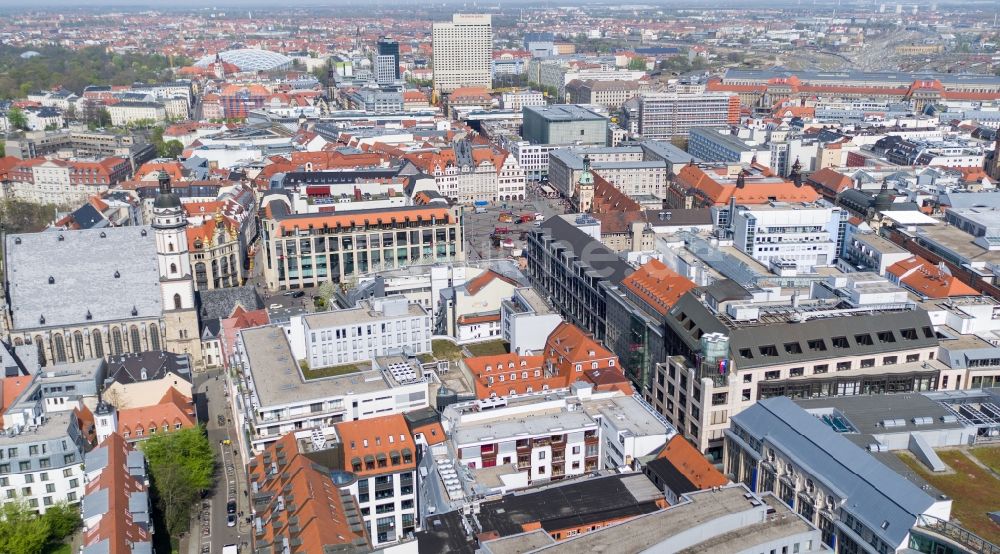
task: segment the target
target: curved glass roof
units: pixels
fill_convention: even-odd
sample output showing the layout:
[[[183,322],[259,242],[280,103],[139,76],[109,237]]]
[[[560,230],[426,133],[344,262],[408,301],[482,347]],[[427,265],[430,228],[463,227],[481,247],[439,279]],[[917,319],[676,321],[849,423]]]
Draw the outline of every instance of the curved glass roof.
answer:
[[[260,49],[238,49],[225,51],[218,54],[223,61],[237,66],[242,71],[268,71],[282,68],[291,64],[292,59],[282,54]],[[196,62],[195,66],[204,67],[215,61],[216,55],[207,55]]]

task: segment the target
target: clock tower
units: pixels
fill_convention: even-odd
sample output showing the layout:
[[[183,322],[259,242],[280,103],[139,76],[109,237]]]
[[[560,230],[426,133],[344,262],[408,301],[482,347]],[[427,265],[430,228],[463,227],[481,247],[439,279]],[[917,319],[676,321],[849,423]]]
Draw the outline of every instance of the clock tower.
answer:
[[[159,191],[153,205],[153,217],[152,226],[155,236],[160,287],[165,324],[165,347],[170,352],[190,355],[193,367],[202,368],[202,357],[198,317],[195,305],[194,287],[186,233],[187,221],[179,197],[172,192],[169,175],[161,171],[159,177]]]

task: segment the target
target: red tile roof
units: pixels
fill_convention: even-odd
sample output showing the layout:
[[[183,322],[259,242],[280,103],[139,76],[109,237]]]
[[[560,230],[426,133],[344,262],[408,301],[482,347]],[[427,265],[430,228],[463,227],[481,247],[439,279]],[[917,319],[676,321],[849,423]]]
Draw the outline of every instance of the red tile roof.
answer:
[[[660,314],[665,316],[673,305],[684,294],[696,286],[693,282],[669,269],[665,264],[654,258],[642,266],[622,281],[623,286]]]

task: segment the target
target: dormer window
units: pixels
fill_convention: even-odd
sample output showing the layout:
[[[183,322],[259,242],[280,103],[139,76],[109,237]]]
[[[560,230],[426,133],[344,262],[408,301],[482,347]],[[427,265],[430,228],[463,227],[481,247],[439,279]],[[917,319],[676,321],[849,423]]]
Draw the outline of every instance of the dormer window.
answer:
[[[48,279],[48,284],[55,284],[55,279],[53,276],[49,276]]]
[[[116,279],[120,278],[120,272],[116,270],[114,274],[114,278]]]
[[[88,308],[86,315],[85,313],[85,319],[89,321],[90,319],[91,321],[93,317],[91,312]]]

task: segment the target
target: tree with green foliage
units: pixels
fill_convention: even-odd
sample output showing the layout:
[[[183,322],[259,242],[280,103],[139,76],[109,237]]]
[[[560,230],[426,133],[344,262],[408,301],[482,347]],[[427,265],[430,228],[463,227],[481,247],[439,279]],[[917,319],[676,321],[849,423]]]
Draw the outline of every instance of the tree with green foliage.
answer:
[[[11,128],[19,130],[24,130],[28,129],[27,118],[24,112],[21,108],[14,106],[9,109],[7,113],[7,118]]]
[[[647,63],[645,59],[641,57],[632,57],[627,66],[629,70],[640,70],[645,71],[647,68]]]
[[[82,524],[79,508],[64,502],[50,505],[43,516],[49,523],[50,541],[61,541],[75,532]]]
[[[0,221],[5,232],[10,233],[39,232],[55,219],[56,205],[45,205],[11,199],[0,201]]]
[[[191,509],[198,501],[200,493],[210,488],[213,483],[212,477],[215,464],[215,453],[206,436],[203,427],[192,428],[154,435],[141,444],[141,448],[146,456],[150,471],[153,492],[158,506],[163,513],[168,532],[175,538],[187,530],[190,519]]]
[[[177,158],[183,151],[184,147],[182,143],[176,139],[172,139],[163,143],[162,148],[158,148],[158,155],[167,158]]]
[[[37,554],[49,547],[58,545],[79,528],[82,522],[78,508],[64,503],[56,504],[48,507],[44,515],[37,515],[23,499],[5,502],[0,508],[0,552],[7,554]]]
[[[0,141],[0,158],[4,157],[6,156],[5,149],[5,141]]]

